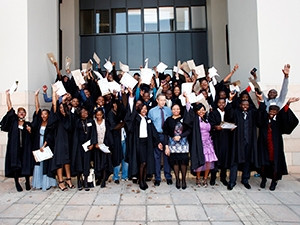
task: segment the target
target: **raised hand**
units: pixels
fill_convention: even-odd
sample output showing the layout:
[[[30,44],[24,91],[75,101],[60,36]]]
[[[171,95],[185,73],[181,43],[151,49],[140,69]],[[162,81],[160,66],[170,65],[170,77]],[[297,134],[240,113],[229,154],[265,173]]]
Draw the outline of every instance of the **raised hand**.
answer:
[[[288,78],[289,76],[290,68],[290,64],[288,64],[284,65],[284,68],[282,70],[282,71],[284,74],[285,78]]]
[[[300,99],[299,97],[293,97],[289,98],[289,99],[287,103],[288,104],[299,101]]]

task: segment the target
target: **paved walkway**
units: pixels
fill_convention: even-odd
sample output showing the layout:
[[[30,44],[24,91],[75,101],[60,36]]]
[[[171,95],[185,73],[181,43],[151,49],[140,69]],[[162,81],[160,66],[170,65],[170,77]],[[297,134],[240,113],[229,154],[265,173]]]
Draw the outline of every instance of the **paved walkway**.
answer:
[[[247,190],[240,183],[230,192],[218,180],[216,186],[204,188],[194,186],[195,181],[193,177],[188,178],[188,188],[184,190],[177,190],[174,185],[169,186],[163,181],[158,188],[149,182],[150,186],[146,191],[140,191],[137,185],[129,181],[121,181],[119,185],[111,182],[103,189],[97,187],[88,192],[75,189],[63,192],[55,188],[45,192],[38,190],[24,191],[20,193],[15,191],[13,180],[0,177],[0,224],[50,224],[54,225],[67,224],[77,225],[82,224],[87,225],[92,224],[111,225],[109,224],[124,225],[148,224],[153,225],[173,225],[177,224],[184,225],[211,225],[266,224],[300,224],[300,174],[285,176],[273,193],[267,189],[262,190],[259,188],[260,178],[252,177],[250,181],[253,189]],[[270,183],[268,180],[267,188]]]

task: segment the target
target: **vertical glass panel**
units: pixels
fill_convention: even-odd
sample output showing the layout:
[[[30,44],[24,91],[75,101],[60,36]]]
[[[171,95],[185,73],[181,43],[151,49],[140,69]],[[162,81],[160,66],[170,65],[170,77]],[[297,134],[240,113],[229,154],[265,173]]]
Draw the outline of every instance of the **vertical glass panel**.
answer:
[[[155,8],[146,8],[148,9],[144,9],[144,31],[157,31],[157,9]]]
[[[176,8],[176,18],[177,26],[177,30],[189,30],[189,8],[187,7],[179,7],[181,8]]]
[[[139,9],[128,9],[128,32],[140,32],[141,30],[141,10]]]
[[[206,29],[206,17],[205,6],[193,6],[195,7],[191,7],[191,15],[192,25],[192,29]]]
[[[92,34],[93,32],[93,10],[81,10],[80,13],[80,34]]]
[[[96,13],[96,33],[109,33],[109,10],[97,10]]]
[[[126,16],[126,9],[112,9],[112,32],[115,33],[126,33],[126,23],[127,25]]]
[[[174,8],[172,7],[160,7],[159,10],[159,19],[160,31],[173,31],[175,26],[174,12]]]

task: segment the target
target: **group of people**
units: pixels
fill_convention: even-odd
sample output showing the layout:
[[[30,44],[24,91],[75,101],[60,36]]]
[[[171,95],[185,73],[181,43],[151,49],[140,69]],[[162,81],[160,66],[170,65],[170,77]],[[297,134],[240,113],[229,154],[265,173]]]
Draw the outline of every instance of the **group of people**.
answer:
[[[26,191],[32,188],[46,190],[57,185],[62,191],[75,188],[71,178],[77,176],[77,189],[88,191],[92,186],[88,178],[93,170],[97,186],[105,187],[108,179],[111,175],[114,183],[119,184],[120,179],[127,180],[129,179],[138,184],[141,190],[146,190],[154,174],[154,185],[159,186],[161,182],[161,174],[162,166],[167,184],[173,185],[171,170],[174,171],[176,188],[187,189],[186,175],[189,168],[196,177],[196,185],[201,186],[215,185],[217,174],[220,169],[220,181],[231,191],[236,184],[237,171],[242,170],[241,183],[250,190],[249,180],[251,171],[257,171],[262,177],[260,188],[265,188],[267,178],[271,178],[270,190],[275,190],[277,183],[287,172],[287,166],[285,160],[282,134],[290,134],[298,124],[298,120],[289,107],[292,102],[296,102],[300,98],[291,98],[284,104],[288,88],[289,64],[283,67],[284,80],[280,95],[273,88],[265,97],[259,89],[252,91],[250,87],[240,93],[229,89],[230,79],[238,68],[238,64],[222,81],[211,80],[211,76],[201,77],[193,70],[191,77],[185,70],[183,75],[175,72],[173,76],[158,72],[154,67],[154,73],[150,84],[143,83],[138,72],[133,77],[139,82],[133,89],[122,86],[121,91],[102,95],[96,76],[93,70],[83,72],[86,83],[77,85],[70,71],[62,75],[56,62],[57,81],[61,81],[68,94],[59,97],[53,88],[52,97],[47,96],[47,85],[42,86],[45,102],[52,102],[52,109],[40,109],[39,91],[35,91],[35,110],[32,122],[26,121],[26,110],[20,106],[16,113],[12,106],[9,90],[5,92],[8,111],[1,121],[1,130],[9,133],[5,163],[5,176],[14,178],[17,191],[24,190],[19,182],[19,177],[25,177]],[[35,149],[43,152],[48,146],[53,153],[53,157],[40,162],[35,161],[32,153]],[[97,71],[110,82],[120,82],[123,73],[117,74],[115,68],[110,72]],[[191,95],[182,91],[182,83],[192,83],[192,94],[204,96],[197,101],[191,101]],[[31,185],[29,176],[33,176]],[[257,73],[253,72],[254,81]]]

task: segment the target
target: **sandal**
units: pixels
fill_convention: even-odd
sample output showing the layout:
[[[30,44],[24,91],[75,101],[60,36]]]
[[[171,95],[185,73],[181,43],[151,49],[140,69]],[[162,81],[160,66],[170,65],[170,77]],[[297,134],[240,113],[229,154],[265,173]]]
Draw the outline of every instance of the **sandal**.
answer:
[[[199,188],[201,185],[200,178],[196,178],[196,184]]]
[[[204,188],[207,188],[208,186],[207,179],[204,179],[202,184]]]
[[[60,184],[64,184],[64,181],[59,181],[58,184],[59,182],[58,187],[61,191],[63,191],[67,190],[67,187],[66,186],[62,187],[61,188]]]
[[[66,178],[65,180],[65,184],[66,184],[68,188],[73,189],[76,187],[72,184],[71,179],[72,178]],[[67,182],[70,181],[71,183],[71,185]]]

